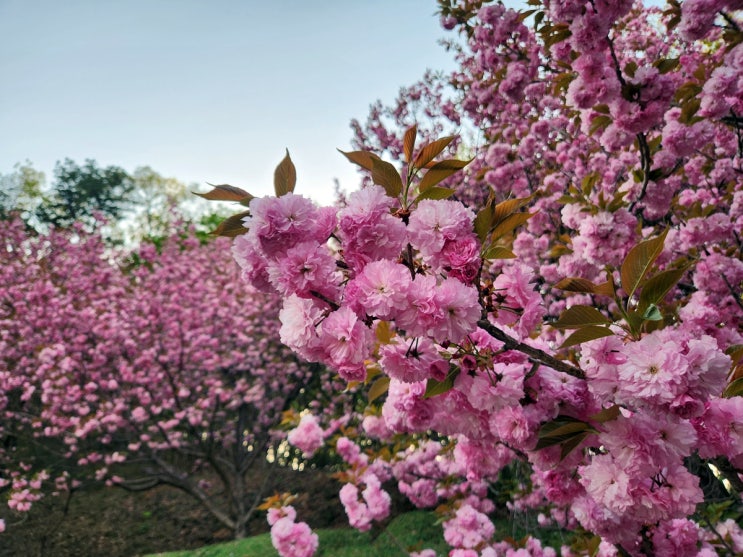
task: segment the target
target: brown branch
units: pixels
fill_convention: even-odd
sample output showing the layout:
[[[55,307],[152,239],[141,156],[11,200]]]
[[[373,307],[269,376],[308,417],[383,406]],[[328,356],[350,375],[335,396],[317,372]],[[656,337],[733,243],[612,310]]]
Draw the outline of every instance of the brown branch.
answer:
[[[614,46],[613,40],[607,36],[606,38],[609,48],[610,54],[613,61],[616,75],[620,84],[623,88],[626,86],[626,82],[622,74],[618,58],[615,51]]]
[[[641,167],[643,174],[643,178],[641,192],[637,199],[632,202],[629,207],[629,210],[632,211],[635,205],[645,197],[650,175],[652,159],[646,136],[644,133],[638,133],[637,136],[641,160]]]
[[[324,295],[319,292],[314,290],[310,290],[310,294],[316,298],[324,302],[330,306],[333,312],[340,308],[340,305],[336,303]]]
[[[732,17],[732,15],[724,11],[719,11],[720,14],[733,30],[740,32],[741,30],[740,26],[739,26],[737,21]]]
[[[494,338],[504,343],[505,350],[514,350],[523,353],[529,357],[530,361],[544,365],[558,371],[580,379],[585,379],[585,373],[581,369],[554,357],[541,350],[528,345],[510,336],[500,329],[485,319],[478,320],[478,326],[484,330]]]
[[[221,523],[228,528],[234,531],[235,527],[235,521],[228,514],[218,507],[211,501],[210,497],[187,477],[185,477],[181,472],[153,453],[151,456],[153,462],[157,464],[164,473],[157,475],[161,482],[177,488],[188,494],[199,502]]]
[[[703,521],[709,529],[711,531],[716,535],[717,539],[726,549],[729,555],[736,555],[734,548],[730,544],[719,532],[714,525],[710,520],[708,516],[705,516],[703,512],[701,515],[702,522]]]
[[[721,274],[721,277],[725,283],[729,290],[731,295],[738,306],[743,310],[743,303],[733,287],[730,283],[727,277],[723,274]]]

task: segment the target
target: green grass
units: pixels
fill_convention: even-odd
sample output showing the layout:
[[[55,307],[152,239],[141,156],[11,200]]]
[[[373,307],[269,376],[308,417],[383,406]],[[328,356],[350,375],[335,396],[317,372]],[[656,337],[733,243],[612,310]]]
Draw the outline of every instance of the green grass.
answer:
[[[415,511],[396,517],[385,530],[375,537],[370,533],[362,533],[349,528],[318,530],[319,548],[315,557],[407,557],[409,551],[430,548],[434,549],[440,554],[445,554],[446,545],[443,539],[441,526],[435,524],[436,518],[433,513],[422,511]],[[269,534],[263,534],[237,541],[209,546],[191,551],[182,551],[159,554],[151,557],[277,557],[277,551],[272,547]]]

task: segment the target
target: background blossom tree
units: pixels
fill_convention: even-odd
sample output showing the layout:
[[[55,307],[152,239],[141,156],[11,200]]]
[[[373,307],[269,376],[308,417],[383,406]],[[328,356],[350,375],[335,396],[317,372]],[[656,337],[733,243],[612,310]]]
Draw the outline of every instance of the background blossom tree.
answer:
[[[285,457],[283,420],[300,421],[293,408],[338,409],[321,398],[331,379],[321,367],[300,364],[278,340],[278,299],[241,286],[225,240],[201,245],[190,230],[173,234],[159,249],[147,242],[127,258],[107,248],[98,234],[87,232],[81,227],[38,235],[17,219],[1,221],[3,242],[0,287],[0,372],[3,445],[0,478],[11,511],[24,512],[46,492],[74,489],[80,482],[97,480],[137,491],[168,484],[197,499],[238,538],[247,534],[247,523],[264,497],[276,486],[254,482],[255,471],[270,466],[266,459],[268,451],[276,461]],[[4,513],[8,526],[15,520]]]

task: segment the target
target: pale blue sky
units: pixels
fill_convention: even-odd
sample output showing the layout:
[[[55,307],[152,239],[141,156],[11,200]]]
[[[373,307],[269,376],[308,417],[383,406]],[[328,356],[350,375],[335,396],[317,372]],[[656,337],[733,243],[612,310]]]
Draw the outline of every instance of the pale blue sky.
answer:
[[[344,190],[356,188],[357,173],[334,148],[350,149],[350,118],[365,118],[369,106],[377,97],[390,103],[401,86],[418,80],[426,69],[452,68],[451,56],[436,42],[447,34],[438,25],[435,0],[316,0],[208,1],[179,0],[0,0],[0,173],[11,173],[14,163],[29,160],[50,178],[55,161],[69,157],[79,162],[93,157],[102,165],[117,164],[130,171],[147,164],[164,175],[207,186],[203,182],[234,184],[259,195],[271,193],[273,169],[288,147],[298,169],[298,192],[324,200],[332,200],[333,178],[338,178]]]

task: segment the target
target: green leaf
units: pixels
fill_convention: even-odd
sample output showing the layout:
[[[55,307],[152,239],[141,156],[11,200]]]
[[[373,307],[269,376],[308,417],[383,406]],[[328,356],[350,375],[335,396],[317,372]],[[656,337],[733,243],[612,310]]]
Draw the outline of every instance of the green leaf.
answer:
[[[575,305],[565,310],[557,321],[551,324],[552,327],[559,328],[578,328],[593,325],[607,325],[613,322],[596,309],[592,307],[583,305]]]
[[[612,200],[608,206],[607,210],[612,213],[616,211],[625,205],[624,201],[624,197],[627,195],[628,191],[620,191],[615,193]],[[639,181],[642,182],[642,180]]]
[[[669,72],[673,70],[678,66],[679,62],[679,58],[667,58],[663,59],[660,59],[652,64],[658,69],[659,74],[664,74]]]
[[[524,223],[537,213],[514,213],[505,218],[505,219],[495,226],[491,236],[491,240],[494,241],[508,233],[513,231],[517,227]]]
[[[593,110],[601,114],[605,114],[606,115],[610,114],[610,107],[606,104],[604,104],[594,105]]]
[[[664,177],[664,170],[661,168],[657,168],[652,170],[648,173],[648,180],[651,181],[655,182]]]
[[[555,288],[571,292],[586,293],[595,293],[597,285],[590,281],[589,280],[577,277],[567,277],[558,282],[555,286]]]
[[[682,277],[688,268],[688,265],[678,269],[667,270],[659,273],[648,280],[643,286],[640,295],[638,311],[643,312],[652,305],[659,304],[670,290],[675,286]]]
[[[581,441],[585,438],[585,434],[592,433],[596,431],[587,423],[572,417],[560,415],[553,420],[542,425],[538,434],[537,450],[551,446],[565,443],[578,436],[582,436]]]
[[[562,91],[566,91],[570,84],[575,78],[577,74],[571,71],[567,71],[558,75],[552,79],[554,94],[558,94]]]
[[[220,223],[215,230],[210,233],[214,235],[230,237],[235,237],[248,232],[248,228],[246,228],[242,222],[243,218],[250,215],[250,211],[245,211],[229,217]]]
[[[365,151],[360,151],[344,152],[339,149],[337,150],[342,154],[351,162],[367,170],[372,171],[373,169],[373,160],[379,160],[378,156],[372,153]]]
[[[242,203],[246,201],[248,202],[255,197],[240,188],[225,184],[219,185],[207,184],[213,187],[211,191],[204,193],[192,192],[196,195],[208,200],[233,201],[241,202]]]
[[[643,323],[643,319],[641,314],[635,310],[631,310],[626,313],[626,321],[629,326],[631,331],[636,334],[640,329]]]
[[[274,174],[274,187],[277,198],[293,191],[296,183],[296,170],[287,149],[285,157],[277,167]]]
[[[512,251],[504,247],[495,245],[491,245],[483,254],[483,258],[488,260],[493,259],[512,259],[518,257]]]
[[[557,439],[575,433],[585,431],[590,427],[587,423],[578,419],[567,416],[559,416],[552,421],[545,423],[540,429],[538,436],[541,439]]]
[[[728,515],[731,507],[737,502],[732,498],[718,503],[709,502],[700,507],[700,511],[709,522],[715,524],[721,521],[724,515]]]
[[[554,33],[551,33],[548,37],[544,39],[544,46],[548,49],[552,46],[567,39],[572,35],[571,31],[567,28],[563,28],[558,31]],[[557,26],[553,27],[557,29]]]
[[[630,78],[634,78],[636,70],[638,69],[638,64],[634,61],[630,61],[625,65],[624,70],[625,75],[629,76]]]
[[[735,344],[737,345],[732,345],[725,350],[725,354],[731,357],[734,366],[735,365],[740,362],[743,357],[743,344]]]
[[[497,204],[494,209],[494,224],[496,225],[500,223],[509,216],[522,208],[532,201],[535,195],[524,198],[516,198],[503,201]]]
[[[642,282],[654,262],[661,253],[664,246],[664,242],[669,229],[666,229],[660,236],[640,243],[631,249],[621,266],[620,274],[622,287],[629,298],[631,297]]]
[[[674,97],[677,103],[681,104],[685,104],[688,100],[702,92],[703,88],[694,82],[687,82],[678,89]]]
[[[482,244],[485,242],[493,223],[493,207],[489,203],[477,213],[474,223],[474,229]]]
[[[438,162],[429,169],[422,178],[419,184],[419,191],[423,192],[437,184],[465,167],[472,160],[465,161],[454,159],[449,159]]]
[[[612,122],[612,118],[609,116],[600,114],[592,119],[589,128],[589,135],[593,135],[597,131],[606,129]]]
[[[455,193],[454,189],[435,186],[429,188],[418,196],[416,199],[418,200],[429,199],[439,200],[440,199],[445,199],[451,196]]]
[[[682,109],[681,113],[679,117],[679,122],[684,124],[689,125],[693,123],[693,119],[699,109],[701,105],[701,99],[698,97],[693,97],[687,101],[682,105]]]
[[[584,195],[588,196],[592,192],[595,185],[600,182],[601,176],[598,172],[591,172],[582,179],[581,186],[581,190]]]
[[[642,314],[642,319],[648,321],[660,321],[664,319],[661,312],[657,305],[651,303],[645,310]]]
[[[598,554],[598,550],[603,539],[599,536],[594,536],[589,539],[585,541],[585,546],[588,556],[594,557]]]
[[[603,423],[617,419],[620,414],[620,407],[617,405],[613,405],[612,407],[606,408],[588,418],[594,422]]]
[[[385,190],[388,196],[395,198],[399,196],[402,191],[403,186],[401,178],[395,167],[390,163],[377,158],[372,160],[372,179],[374,183],[382,186]]]
[[[404,159],[407,164],[412,160],[412,155],[417,134],[417,125],[415,124],[407,129],[404,135],[403,142],[403,147]]]
[[[723,392],[723,398],[731,398],[737,396],[743,396],[743,377],[741,377],[736,379],[729,383]]]
[[[704,64],[699,64],[695,70],[692,75],[700,82],[705,82],[707,79],[707,70]]]
[[[455,136],[447,136],[434,141],[423,147],[416,157],[413,163],[414,167],[419,169],[423,168],[445,149],[455,138]]]
[[[389,321],[378,321],[375,330],[375,335],[378,341],[382,344],[390,344],[393,337],[395,333],[391,329]]]
[[[607,327],[591,325],[582,327],[574,332],[564,341],[560,347],[560,349],[565,348],[600,338],[613,335],[615,334]]]
[[[453,388],[455,380],[460,373],[460,369],[452,364],[449,372],[444,380],[440,381],[430,378],[427,381],[426,390],[423,398],[430,398],[447,392]]]
[[[603,283],[597,284],[595,293],[601,295],[602,295],[614,298],[615,294],[615,289],[613,280],[610,280]]]
[[[581,444],[592,432],[588,431],[576,435],[561,445],[560,460],[563,460]]]
[[[387,392],[390,382],[390,376],[382,376],[375,380],[371,386],[367,394],[368,402],[371,403],[378,398]]]

